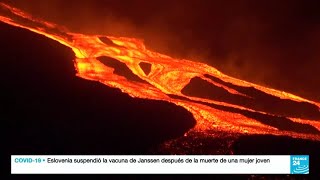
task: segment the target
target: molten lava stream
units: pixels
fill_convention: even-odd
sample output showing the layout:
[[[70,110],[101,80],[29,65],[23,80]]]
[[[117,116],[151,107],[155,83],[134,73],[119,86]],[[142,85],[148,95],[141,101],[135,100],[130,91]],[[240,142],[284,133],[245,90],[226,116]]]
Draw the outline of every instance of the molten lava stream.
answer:
[[[257,99],[249,94],[241,91],[241,89],[251,88],[268,96],[282,100],[288,100],[292,103],[304,102],[319,109],[320,103],[305,99],[301,97],[288,93],[265,87],[227,76],[216,69],[203,63],[196,62],[183,59],[178,59],[148,50],[141,40],[133,38],[116,37],[100,35],[89,35],[70,32],[64,27],[32,17],[32,16],[20,10],[2,3],[0,5],[1,9],[0,20],[5,23],[18,27],[30,30],[35,33],[43,35],[60,43],[72,49],[76,57],[74,61],[77,72],[77,76],[94,81],[98,81],[108,86],[118,88],[133,97],[166,101],[170,102],[183,107],[192,113],[197,122],[196,127],[192,130],[204,132],[208,130],[224,131],[230,133],[262,134],[285,135],[293,137],[317,140],[320,140],[320,111],[311,119],[305,118],[289,117],[284,117],[274,112],[270,112],[266,110],[230,102],[187,95],[181,92],[190,82],[193,78],[197,77],[216,87],[220,88],[231,95],[252,100],[261,101],[261,99]],[[101,62],[98,58],[103,56],[112,58],[126,65],[134,75],[140,78],[141,82],[134,81],[115,73],[115,69],[107,66]],[[138,64],[142,62],[151,64],[151,70],[147,75]],[[295,128],[278,127],[273,124],[282,123],[282,121]],[[100,37],[106,37],[112,42],[104,43]],[[207,77],[210,76],[219,79],[219,83]],[[303,131],[304,128],[309,128],[310,132],[307,130]]]

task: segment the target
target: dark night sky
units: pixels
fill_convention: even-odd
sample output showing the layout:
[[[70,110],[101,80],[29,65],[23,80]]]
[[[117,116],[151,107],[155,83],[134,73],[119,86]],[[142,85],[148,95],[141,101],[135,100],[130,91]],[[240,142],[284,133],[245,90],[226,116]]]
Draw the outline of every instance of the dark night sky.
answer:
[[[107,0],[103,1],[94,0],[80,1],[50,0],[42,1],[30,0],[11,3],[17,7],[21,8],[35,15],[66,26],[73,31],[91,33],[103,33],[109,35],[125,36],[142,38],[150,49],[172,56],[180,58],[193,59],[208,63],[227,74],[253,82],[288,91],[306,97],[320,101],[320,80],[319,76],[320,64],[319,58],[320,54],[320,14],[318,1],[300,0],[267,0],[256,1],[252,0],[230,0],[226,1],[208,0],[166,0],[156,1],[138,0],[126,1],[122,0],[116,1]]]

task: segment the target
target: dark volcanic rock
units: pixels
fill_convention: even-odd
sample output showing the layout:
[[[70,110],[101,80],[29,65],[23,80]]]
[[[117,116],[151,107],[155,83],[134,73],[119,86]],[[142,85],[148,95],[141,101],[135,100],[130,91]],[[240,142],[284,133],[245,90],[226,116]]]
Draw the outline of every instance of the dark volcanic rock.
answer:
[[[2,46],[0,50],[1,59],[0,63],[1,71],[1,104],[3,112],[1,119],[7,135],[5,142],[7,154],[147,154],[149,148],[166,140],[180,136],[196,124],[192,114],[181,107],[166,102],[133,98],[117,89],[111,88],[97,82],[89,81],[76,77],[72,59],[74,55],[70,49],[61,45],[57,42],[36,34],[0,23],[1,32],[0,37]]]
[[[112,42],[113,41],[106,37],[101,37],[103,36],[99,37],[99,40],[105,44],[108,45],[118,47],[123,47],[121,46],[120,46]]]
[[[318,129],[308,124],[306,124],[295,122],[289,119],[289,118],[278,116],[260,113],[261,112],[254,112],[226,106],[214,104],[193,100],[189,100],[187,98],[181,96],[173,95],[167,95],[173,98],[177,99],[186,100],[193,102],[203,104],[210,107],[224,111],[241,114],[249,118],[252,118],[262,123],[276,128],[279,130],[289,131],[301,133],[314,134],[319,134],[320,132]]]
[[[140,62],[139,65],[146,75],[150,75],[149,74],[151,71],[152,64],[144,62]]]
[[[238,105],[250,108],[255,110],[262,111],[281,116],[286,116],[307,119],[320,120],[320,115],[319,108],[315,105],[305,102],[298,102],[287,99],[281,99],[254,88],[252,87],[245,87],[234,85],[212,76],[208,75],[205,76],[216,82],[226,86],[235,90],[250,97],[250,98],[241,95],[233,94],[229,93],[226,89],[214,85],[198,77],[193,78],[188,85],[183,88],[182,93],[186,95],[199,97]]]
[[[105,65],[114,69],[114,71],[113,73],[118,75],[121,76],[122,76],[131,81],[135,81],[137,82],[150,84],[148,82],[142,79],[131,71],[127,66],[125,63],[121,62],[116,59],[110,57],[104,56],[102,56],[97,58],[99,61]]]

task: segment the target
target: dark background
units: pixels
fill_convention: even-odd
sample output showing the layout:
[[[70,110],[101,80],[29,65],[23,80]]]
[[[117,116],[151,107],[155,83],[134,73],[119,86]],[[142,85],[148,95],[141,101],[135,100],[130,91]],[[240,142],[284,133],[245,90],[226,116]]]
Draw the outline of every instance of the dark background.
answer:
[[[318,73],[320,69],[320,50],[320,19],[319,2],[310,0],[261,0],[257,1],[251,0],[230,0],[226,1],[220,0],[171,0],[151,1],[145,0],[117,1],[107,0],[103,1],[95,0],[78,1],[52,0],[41,1],[35,0],[8,2],[38,17],[64,25],[75,32],[98,33],[110,35],[134,37],[144,39],[148,48],[174,57],[190,59],[205,62],[217,68],[226,74],[263,85],[287,91],[312,99],[320,101],[320,79]]]

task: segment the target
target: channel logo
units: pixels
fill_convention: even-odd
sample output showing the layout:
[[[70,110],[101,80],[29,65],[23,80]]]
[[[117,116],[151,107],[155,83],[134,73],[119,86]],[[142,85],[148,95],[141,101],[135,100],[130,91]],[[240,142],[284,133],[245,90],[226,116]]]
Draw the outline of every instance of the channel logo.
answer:
[[[291,155],[290,158],[290,168],[291,174],[309,174],[309,155]]]

